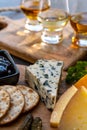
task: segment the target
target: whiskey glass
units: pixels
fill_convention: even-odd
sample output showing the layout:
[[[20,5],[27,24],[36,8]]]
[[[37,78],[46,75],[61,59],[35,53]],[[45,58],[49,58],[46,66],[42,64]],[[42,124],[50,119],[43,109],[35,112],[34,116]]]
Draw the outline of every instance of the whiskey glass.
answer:
[[[24,13],[26,18],[28,18],[26,20],[25,27],[27,30],[36,32],[41,31],[43,27],[42,28],[42,24],[37,20],[37,17],[40,11],[41,12],[47,10],[50,8],[50,4],[51,4],[50,0],[22,0],[20,6],[21,9],[23,13]]]
[[[67,23],[68,23],[69,17],[68,13],[67,12],[67,6],[65,2],[65,0],[57,1],[59,0],[55,0],[53,1],[52,1],[50,9],[43,12],[40,12],[38,16],[38,21],[40,21],[41,22],[43,26],[43,30],[42,33],[41,38],[44,43],[53,44],[58,44],[62,42],[63,38],[63,30]]]
[[[85,0],[84,1],[80,0],[76,0],[73,4],[73,0],[68,0],[68,6],[69,12],[71,16],[70,21],[71,26],[74,31],[74,33],[72,37],[72,45],[75,47],[87,47],[87,5]]]

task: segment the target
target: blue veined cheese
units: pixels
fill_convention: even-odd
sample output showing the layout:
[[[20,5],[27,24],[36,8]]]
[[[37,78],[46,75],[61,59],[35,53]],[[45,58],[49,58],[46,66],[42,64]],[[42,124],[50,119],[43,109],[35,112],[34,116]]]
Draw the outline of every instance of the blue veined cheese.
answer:
[[[34,64],[27,67],[26,66],[25,73],[25,79],[28,83],[30,87],[31,87],[38,92],[41,98],[41,99],[45,104],[48,109],[53,109],[55,105],[57,98],[59,83],[62,71],[63,63],[63,61],[51,60],[42,59],[40,60],[39,60]]]

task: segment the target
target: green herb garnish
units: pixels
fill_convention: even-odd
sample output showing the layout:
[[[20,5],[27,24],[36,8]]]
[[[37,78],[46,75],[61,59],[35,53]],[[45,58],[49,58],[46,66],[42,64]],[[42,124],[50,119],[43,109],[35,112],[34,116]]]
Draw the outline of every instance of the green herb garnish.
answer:
[[[66,72],[68,72],[65,80],[67,80],[65,81],[69,84],[75,83],[77,81],[86,74],[87,74],[87,61],[78,61],[75,66],[69,67],[68,71]]]

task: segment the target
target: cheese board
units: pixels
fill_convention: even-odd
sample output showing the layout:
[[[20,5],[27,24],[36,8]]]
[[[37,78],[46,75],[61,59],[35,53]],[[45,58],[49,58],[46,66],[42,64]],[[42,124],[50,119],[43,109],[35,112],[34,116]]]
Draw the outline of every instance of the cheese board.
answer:
[[[59,128],[52,128],[50,125],[50,121],[51,111],[47,109],[43,102],[40,101],[36,107],[32,110],[31,109],[30,113],[32,113],[34,117],[40,117],[42,120],[43,127],[42,130],[56,130]],[[18,129],[23,122],[26,116],[29,112],[27,113],[23,114],[22,114],[14,121],[11,123],[10,123],[7,125],[0,126],[0,130],[18,130]],[[20,73],[20,76],[18,84],[27,85],[28,85],[25,81],[25,66],[23,65],[17,65],[19,69]],[[65,71],[62,75],[62,80],[61,78],[62,82],[60,85],[62,89],[60,90],[60,94],[64,92],[64,90],[68,89],[67,88],[65,88],[69,86],[65,85],[64,78],[66,74]]]
[[[45,43],[42,42],[40,36],[41,36],[41,32],[36,33],[32,32],[34,33],[29,32],[28,34],[24,35],[18,32],[21,32],[21,29],[25,29],[22,27],[24,27],[25,19],[13,20],[9,18],[5,17],[0,17],[0,49],[5,49],[9,51],[12,54],[29,62],[33,63],[38,59],[50,59],[63,60],[64,62],[64,69],[67,70],[67,68],[73,64],[78,60],[83,58],[86,54],[87,53],[87,49],[83,48],[81,48],[73,47],[71,43],[71,39],[73,34],[73,31],[69,23],[67,25],[64,30],[63,35],[64,33],[64,39],[62,43],[55,45],[49,45]]]

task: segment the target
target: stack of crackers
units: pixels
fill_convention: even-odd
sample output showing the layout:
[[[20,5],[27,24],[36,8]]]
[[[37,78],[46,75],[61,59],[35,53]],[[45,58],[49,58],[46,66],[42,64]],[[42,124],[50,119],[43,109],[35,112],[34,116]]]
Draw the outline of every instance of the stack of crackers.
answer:
[[[0,86],[0,125],[3,125],[9,123],[13,121],[22,113],[24,113],[30,110],[36,106],[38,104],[39,100],[39,95],[32,89],[26,86],[22,85],[13,86],[9,85],[3,85],[5,86]]]

